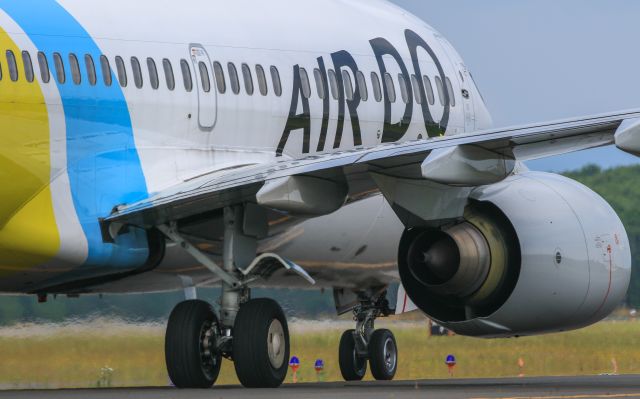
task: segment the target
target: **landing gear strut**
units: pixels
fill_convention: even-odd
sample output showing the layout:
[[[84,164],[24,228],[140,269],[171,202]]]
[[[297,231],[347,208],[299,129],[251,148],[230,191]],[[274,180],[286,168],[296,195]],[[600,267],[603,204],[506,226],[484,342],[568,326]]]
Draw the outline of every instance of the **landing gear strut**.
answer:
[[[368,360],[373,377],[377,380],[393,380],[397,369],[398,353],[395,338],[392,332],[385,329],[375,330],[374,322],[377,317],[383,317],[391,314],[386,297],[386,291],[379,296],[368,299],[362,299],[359,305],[354,308],[354,319],[357,324],[355,330],[346,330],[341,337],[339,348],[339,363],[342,376],[347,381],[360,381],[366,373]]]
[[[165,347],[167,368],[172,381],[178,388],[209,388],[214,384],[219,374],[222,357],[232,360],[239,380],[247,388],[273,388],[281,385],[286,376],[290,351],[290,341],[287,321],[282,309],[275,301],[268,299],[251,299],[248,283],[256,279],[255,274],[260,274],[262,266],[273,269],[273,265],[281,260],[277,255],[259,257],[249,265],[238,265],[240,258],[248,252],[255,251],[255,237],[247,237],[242,229],[243,207],[225,208],[224,218],[225,230],[223,257],[223,267],[219,266],[182,237],[175,226],[160,226],[159,229],[222,279],[222,292],[220,300],[220,319],[216,316],[210,305],[202,301],[192,300],[179,303],[171,314],[166,333]],[[313,281],[299,266],[288,263],[284,266],[292,268],[308,280]]]

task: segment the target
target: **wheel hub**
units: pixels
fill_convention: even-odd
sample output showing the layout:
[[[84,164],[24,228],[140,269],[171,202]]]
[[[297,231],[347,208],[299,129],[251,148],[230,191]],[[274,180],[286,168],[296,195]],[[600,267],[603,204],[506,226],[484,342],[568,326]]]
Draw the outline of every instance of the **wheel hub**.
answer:
[[[267,341],[269,360],[272,366],[277,369],[280,368],[285,360],[285,340],[284,329],[280,321],[276,319],[274,319],[269,327]]]
[[[385,342],[383,356],[385,364],[386,369],[390,371],[394,370],[396,365],[397,359],[397,352],[396,347],[391,336]]]
[[[215,353],[216,348],[215,347],[218,334],[217,329],[217,324],[213,324],[210,322],[205,322],[202,327],[200,337],[200,349],[202,370],[208,375],[212,374],[217,364],[218,360]]]

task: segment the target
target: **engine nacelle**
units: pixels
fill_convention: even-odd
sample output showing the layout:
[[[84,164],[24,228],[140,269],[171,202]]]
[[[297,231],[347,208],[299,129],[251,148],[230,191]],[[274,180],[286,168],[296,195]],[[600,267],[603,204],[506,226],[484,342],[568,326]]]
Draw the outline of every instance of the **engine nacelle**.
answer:
[[[583,327],[603,319],[624,299],[630,281],[631,259],[628,238],[622,222],[607,202],[594,192],[577,182],[558,175],[533,172],[526,172],[511,177],[500,183],[475,189],[463,221],[437,229],[414,228],[406,230],[400,245],[399,262],[400,276],[409,297],[423,312],[458,334],[485,337],[518,336],[563,331]]]

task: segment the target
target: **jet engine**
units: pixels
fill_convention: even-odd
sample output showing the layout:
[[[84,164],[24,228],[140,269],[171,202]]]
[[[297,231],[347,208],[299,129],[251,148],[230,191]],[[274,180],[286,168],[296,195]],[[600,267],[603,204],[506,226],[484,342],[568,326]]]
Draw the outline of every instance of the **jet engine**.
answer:
[[[399,248],[399,270],[402,282],[410,298],[424,313],[458,334],[482,337],[508,337],[561,331],[583,327],[603,319],[624,299],[630,280],[631,258],[627,234],[621,221],[610,205],[597,194],[579,183],[559,175],[532,172],[512,176],[500,183],[474,189],[462,220],[437,228],[410,228],[405,231]]]

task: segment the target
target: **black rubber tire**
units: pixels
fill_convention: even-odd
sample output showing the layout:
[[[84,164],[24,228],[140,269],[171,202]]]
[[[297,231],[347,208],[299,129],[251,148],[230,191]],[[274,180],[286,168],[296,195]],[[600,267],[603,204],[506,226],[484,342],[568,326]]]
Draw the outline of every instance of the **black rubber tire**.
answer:
[[[233,358],[237,377],[243,386],[249,388],[277,388],[284,382],[287,372],[290,353],[290,340],[287,322],[283,310],[276,301],[265,298],[251,300],[241,306],[236,318],[233,333]],[[267,342],[271,323],[276,319],[281,323],[284,335],[284,359],[279,367],[274,367],[269,359],[268,346]]]
[[[356,351],[356,346],[354,334],[355,330],[351,329],[344,332],[341,337],[339,345],[339,364],[341,373],[345,381],[359,381],[363,379],[367,370],[367,363],[366,358],[358,357]]]
[[[168,321],[165,339],[165,357],[167,369],[170,379],[177,388],[198,388],[203,389],[212,387],[219,375],[222,359],[220,353],[212,356],[212,364],[208,367],[204,365],[201,353],[201,335],[206,325],[218,324],[218,320],[210,304],[206,302],[197,300],[190,300],[179,303],[173,310]]]
[[[375,330],[370,339],[368,348],[369,354],[369,361],[372,375],[377,380],[388,381],[393,379],[397,371],[398,359],[398,353],[396,341],[392,331],[385,329]],[[394,352],[390,353],[389,349]],[[385,346],[387,349],[385,352]]]

